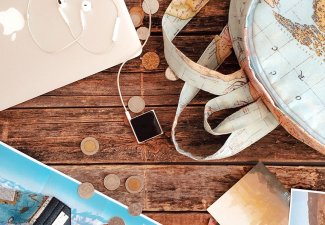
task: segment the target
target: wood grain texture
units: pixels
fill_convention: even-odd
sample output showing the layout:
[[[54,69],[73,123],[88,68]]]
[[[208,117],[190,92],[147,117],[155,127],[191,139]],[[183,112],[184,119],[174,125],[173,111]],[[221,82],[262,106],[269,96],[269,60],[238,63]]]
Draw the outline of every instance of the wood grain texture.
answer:
[[[128,205],[134,202],[142,202],[144,206],[144,211],[151,212],[157,212],[161,211],[168,212],[182,212],[186,211],[205,212],[207,208],[230,188],[250,170],[253,166],[226,166],[204,165],[112,165],[108,166],[94,165],[92,166],[55,166],[55,168],[83,182],[92,182],[96,189],[121,202]],[[275,174],[280,181],[287,189],[294,188],[301,188],[319,190],[325,189],[325,171],[324,167],[306,167],[276,166],[268,166],[271,172]],[[141,193],[135,194],[128,193],[124,185],[127,178],[133,175],[138,175],[144,178],[145,187]],[[117,191],[109,191],[104,187],[103,182],[105,176],[112,173],[117,174],[121,179],[121,185]]]
[[[155,220],[166,225],[207,225],[209,221],[210,217],[211,216],[207,213],[190,212],[188,213],[149,213],[145,212],[145,216],[146,215]]]
[[[205,209],[240,179],[258,161],[266,162],[271,170],[288,189],[293,187],[320,190],[325,190],[325,156],[312,149],[290,136],[283,128],[279,127],[268,135],[236,156],[222,160],[210,162],[195,162],[177,153],[170,140],[170,131],[183,81],[170,82],[166,79],[164,73],[167,66],[163,52],[161,21],[164,12],[170,1],[159,0],[160,9],[153,17],[153,32],[143,52],[154,51],[159,55],[161,62],[158,68],[152,71],[145,70],[141,61],[141,56],[128,62],[124,68],[121,78],[122,89],[126,102],[131,96],[140,95],[146,100],[147,110],[155,109],[165,133],[160,137],[141,145],[137,145],[123,113],[116,86],[116,73],[119,67],[114,67],[16,106],[0,113],[0,139],[29,155],[83,182],[87,181],[93,183],[98,190],[126,204],[141,201],[145,207],[145,214],[166,225],[206,225],[210,217]],[[174,41],[175,45],[190,58],[196,61],[216,34],[227,24],[229,0],[215,0],[210,2],[191,21]],[[182,147],[187,148],[199,155],[210,155],[223,144],[225,137],[216,138],[206,133],[203,128],[203,105],[214,96],[201,92],[185,111],[180,121],[177,135]],[[142,175],[145,179],[145,190],[139,194],[129,194],[123,185],[126,179],[132,175]],[[94,136],[100,143],[100,152],[93,156],[84,156],[80,150],[80,141],[87,136]],[[103,185],[103,178],[110,173],[118,174],[122,179],[122,186],[116,191],[107,191]],[[239,69],[236,57],[232,54],[218,70],[227,74]],[[231,112],[221,112],[216,114],[211,122],[215,125]],[[140,0],[126,0],[128,8],[142,5]],[[144,21],[144,26],[148,26],[148,15]]]
[[[228,19],[228,11],[230,0],[213,0],[208,3],[192,20],[187,27],[183,29],[182,33],[194,33],[198,35],[203,33],[203,34],[220,32],[227,23]],[[161,33],[161,21],[162,17],[170,2],[165,0],[159,0],[160,6],[159,11],[153,15],[152,22],[152,29],[154,33]],[[126,2],[129,9],[134,6],[141,6],[141,1],[133,0],[127,0]],[[146,16],[144,21],[144,25],[148,25],[148,16]]]
[[[130,127],[124,117],[123,110],[119,108],[87,108],[43,109],[16,109],[0,112],[0,123],[7,128],[2,130],[2,140],[35,158],[49,164],[56,164],[85,163],[89,164],[100,163],[168,163],[193,162],[193,161],[177,153],[170,140],[170,131],[176,107],[155,107],[159,119],[165,132],[163,136],[141,145],[137,145]],[[259,160],[272,163],[310,163],[322,165],[325,157],[290,136],[283,128],[279,127],[261,140],[234,157],[217,161],[216,163],[228,162],[241,164],[255,162]],[[207,134],[203,127],[203,106],[193,106],[187,108],[180,122],[177,137],[184,148],[188,148],[200,155],[212,154],[224,142],[225,137],[218,138]],[[83,155],[80,149],[80,142],[87,136],[94,136],[100,142],[100,152],[92,157]],[[215,117],[215,123],[225,117],[224,113],[218,113]]]

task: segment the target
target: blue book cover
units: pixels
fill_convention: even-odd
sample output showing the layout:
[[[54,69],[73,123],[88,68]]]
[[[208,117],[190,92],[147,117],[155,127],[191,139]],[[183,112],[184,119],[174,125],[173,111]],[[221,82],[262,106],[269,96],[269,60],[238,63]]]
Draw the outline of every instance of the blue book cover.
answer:
[[[80,182],[54,169],[43,164],[28,156],[5,144],[0,141],[0,185],[4,188],[12,189],[26,193],[35,193],[39,196],[53,196],[60,200],[65,204],[71,208],[71,225],[100,225],[107,224],[110,219],[114,217],[119,217],[123,219],[126,225],[155,225],[159,223],[143,215],[137,216],[130,215],[126,206],[115,200],[97,191],[94,194],[90,199],[83,199],[79,197],[77,190]],[[25,195],[27,201],[30,197]],[[33,207],[39,207],[34,203]],[[13,214],[16,209],[13,208]],[[5,216],[9,215],[1,215]]]

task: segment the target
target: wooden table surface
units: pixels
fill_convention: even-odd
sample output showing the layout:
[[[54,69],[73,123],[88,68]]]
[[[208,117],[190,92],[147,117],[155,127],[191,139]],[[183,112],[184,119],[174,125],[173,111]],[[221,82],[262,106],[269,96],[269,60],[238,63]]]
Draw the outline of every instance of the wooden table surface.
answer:
[[[325,190],[325,157],[292,137],[281,126],[258,142],[234,157],[222,160],[209,162],[196,162],[177,153],[170,140],[170,133],[179,95],[183,81],[172,82],[165,79],[164,72],[167,66],[164,58],[161,25],[162,16],[170,1],[160,0],[160,11],[153,16],[153,34],[143,52],[153,51],[159,54],[161,61],[159,68],[153,71],[146,71],[141,64],[141,58],[134,59],[126,65],[121,81],[126,103],[131,96],[140,95],[146,100],[147,110],[155,109],[165,133],[160,137],[141,145],[137,144],[123,113],[116,86],[116,74],[118,67],[112,68],[7,110],[0,112],[0,139],[27,154],[83,182],[92,182],[95,188],[109,196],[126,204],[137,201],[143,203],[145,214],[166,225],[204,225],[208,223],[209,215],[206,211],[208,207],[241,178],[259,160],[265,163],[268,167],[288,189],[293,187],[320,190]],[[193,60],[197,60],[214,36],[219,33],[227,21],[229,0],[211,0],[175,40],[176,45]],[[206,133],[203,128],[203,106],[212,95],[201,93],[186,110],[180,122],[178,136],[182,146],[202,155],[210,154],[220,147],[225,138],[216,138]],[[129,194],[123,185],[116,191],[109,191],[104,188],[103,179],[109,172],[120,175],[123,184],[129,175],[142,175],[145,180],[145,189],[139,194]],[[87,136],[95,137],[100,142],[100,152],[93,156],[85,156],[80,150],[80,142]],[[228,73],[239,69],[234,54],[222,67],[220,71]],[[222,112],[215,115],[213,123],[217,123],[230,112]],[[141,0],[127,0],[128,8],[141,5]],[[144,25],[148,24],[147,17]]]

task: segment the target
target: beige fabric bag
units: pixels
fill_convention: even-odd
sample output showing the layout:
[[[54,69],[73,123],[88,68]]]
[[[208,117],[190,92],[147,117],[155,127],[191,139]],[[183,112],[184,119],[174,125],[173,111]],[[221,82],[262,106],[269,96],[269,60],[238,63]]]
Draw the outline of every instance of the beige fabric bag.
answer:
[[[176,36],[191,19],[209,0],[173,0],[169,6],[163,18],[163,31],[165,56],[171,70],[181,79],[185,81],[181,95],[172,130],[172,139],[176,149],[180,153],[197,160],[208,160],[225,158],[236,154],[265,136],[280,124],[293,136],[324,154],[325,151],[325,47],[324,4],[324,0],[302,0],[298,5],[296,1],[288,1],[268,0],[264,1],[252,0],[231,0],[228,25],[220,35],[215,37],[196,64],[175,47],[172,41]],[[214,135],[231,134],[224,145],[212,155],[204,158],[192,154],[182,149],[177,142],[175,131],[180,114],[201,89],[218,96],[206,104],[204,114],[204,126],[206,131]],[[225,75],[215,71],[230,53],[232,46],[242,69],[232,74]],[[212,129],[207,120],[212,113],[225,109],[243,107],[228,117],[216,127]]]

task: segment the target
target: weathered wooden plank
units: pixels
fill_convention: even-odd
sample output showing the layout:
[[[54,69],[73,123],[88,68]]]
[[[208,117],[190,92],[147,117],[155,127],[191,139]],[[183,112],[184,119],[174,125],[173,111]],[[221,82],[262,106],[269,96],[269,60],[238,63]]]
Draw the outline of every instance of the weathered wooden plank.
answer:
[[[209,2],[192,20],[186,28],[184,28],[183,33],[211,32],[220,31],[227,24],[228,18],[228,11],[230,0],[215,0]],[[159,11],[152,16],[152,31],[156,33],[161,31],[161,20],[164,13],[170,2],[165,0],[159,0],[160,6]],[[141,6],[142,1],[132,0],[126,0],[126,3],[129,9],[133,6]],[[146,16],[144,21],[144,25],[148,27],[148,16]]]
[[[3,138],[2,140],[39,160],[49,163],[57,164],[82,163],[88,164],[95,163],[165,163],[194,162],[182,156],[175,151],[170,139],[170,131],[176,107],[157,107],[156,111],[165,133],[160,137],[141,145],[136,144],[131,130],[124,116],[122,108],[93,108],[39,109],[17,109],[0,112],[0,124],[6,124],[5,129],[0,130],[0,134]],[[296,140],[280,127],[235,157],[218,161],[219,162],[239,163],[254,162],[258,160],[281,163],[323,163],[325,157],[319,153]],[[203,126],[203,106],[187,108],[180,122],[177,136],[182,146],[202,155],[212,154],[224,141],[224,137],[217,138],[205,133]],[[100,141],[101,149],[99,153],[91,157],[82,154],[79,147],[81,140],[88,136],[93,136]],[[216,122],[225,117],[223,112],[216,114]]]
[[[172,165],[174,166],[162,165],[158,166],[152,165],[135,166],[129,165],[101,166],[56,166],[57,169],[83,182],[92,182],[97,189],[111,197],[120,201],[127,205],[133,202],[142,202],[144,206],[144,210],[148,212],[174,211],[206,211],[206,209],[250,170],[253,166],[218,166]],[[287,189],[294,188],[299,188],[325,190],[325,167],[301,167],[279,166],[270,166],[269,169],[274,173]],[[144,190],[138,194],[131,194],[127,192],[124,185],[127,178],[132,175],[140,175],[144,177],[145,185]],[[117,174],[121,179],[121,185],[117,191],[110,191],[106,190],[103,184],[103,180],[106,175],[112,173]]]
[[[207,213],[199,213],[195,212],[191,213],[192,212],[186,213],[187,212],[181,213],[146,213],[144,214],[155,220],[163,224],[164,225],[208,225],[208,222],[211,216]]]
[[[39,108],[78,108],[101,107],[121,107],[121,102],[119,96],[41,96],[26,102],[14,107],[15,109],[24,108],[32,109]],[[167,94],[162,96],[154,95],[144,95],[142,96],[146,103],[146,106],[150,106],[152,107],[157,106],[176,107],[178,102],[179,96],[178,94]],[[207,96],[211,96],[208,94],[204,94],[203,92],[197,96],[190,105],[201,105],[205,104],[207,100]],[[137,96],[136,92],[135,95],[122,95],[125,100],[125,104],[133,96]],[[142,94],[137,94],[140,96]]]
[[[121,105],[117,90],[116,79],[116,75],[101,73],[95,75],[62,88],[42,96],[33,99],[17,106],[15,108],[51,108],[92,107],[120,107]],[[160,72],[161,73],[144,74],[138,73],[128,74],[122,77],[121,82],[121,88],[125,102],[131,97],[136,95],[143,96],[148,106],[172,105],[177,106],[179,95],[184,82],[180,80],[172,82],[166,79],[164,73]],[[215,96],[202,91],[193,102],[193,104],[204,104],[209,99],[213,98]]]
[[[179,80],[180,81],[170,81],[166,79],[164,73],[159,73],[143,74],[139,73],[127,74],[121,77],[121,88],[123,95],[127,96],[142,95],[154,96],[175,95],[179,95],[180,90],[184,82]],[[47,94],[46,96],[70,96],[72,97],[77,96],[81,97],[86,96],[118,96],[117,86],[116,81],[116,74],[99,73],[90,77],[61,88]],[[33,106],[29,104],[31,107]]]
[[[160,72],[164,72],[167,67],[167,64],[164,58],[163,44],[163,40],[162,36],[151,36],[147,44],[144,48],[141,56],[134,59],[129,61],[124,67],[123,72],[141,72],[145,73]],[[208,44],[214,39],[214,35],[205,34],[201,36],[180,36],[176,38],[174,42],[177,47],[192,60],[196,61],[204,51]],[[142,65],[142,61],[140,57],[145,53],[151,51],[155,52],[160,56],[161,62],[158,68],[152,71],[147,71]],[[232,55],[225,63],[223,67],[227,71],[232,66],[237,64],[236,56]],[[113,72],[117,72],[120,67],[116,66],[105,71]]]

